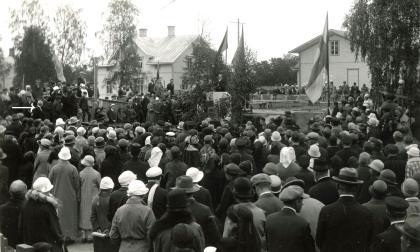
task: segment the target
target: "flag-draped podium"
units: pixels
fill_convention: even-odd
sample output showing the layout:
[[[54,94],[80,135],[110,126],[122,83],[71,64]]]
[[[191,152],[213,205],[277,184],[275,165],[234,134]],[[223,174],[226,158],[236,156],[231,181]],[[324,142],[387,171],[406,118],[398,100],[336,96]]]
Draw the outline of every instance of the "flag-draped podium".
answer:
[[[327,77],[329,75],[329,71],[328,40],[329,40],[328,35],[328,13],[327,15],[324,28],[322,36],[320,39],[319,44],[317,50],[315,54],[314,63],[308,83],[305,89],[307,95],[311,102],[314,103],[319,100],[322,94],[324,82],[323,80],[322,71],[325,69]]]

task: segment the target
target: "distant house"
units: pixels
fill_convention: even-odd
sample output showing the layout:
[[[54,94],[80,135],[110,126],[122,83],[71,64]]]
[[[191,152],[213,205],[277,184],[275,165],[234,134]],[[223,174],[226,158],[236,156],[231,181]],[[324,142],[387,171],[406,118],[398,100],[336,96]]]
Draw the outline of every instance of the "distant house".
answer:
[[[333,81],[335,85],[342,85],[345,80],[350,86],[356,83],[361,86],[365,83],[369,88],[371,85],[369,69],[367,63],[361,60],[360,57],[356,59],[355,53],[351,52],[350,47],[350,41],[346,38],[345,31],[330,29],[329,32],[329,63],[330,81]],[[298,85],[305,85],[309,80],[314,60],[315,55],[321,35],[320,35],[302,44],[289,52],[299,54],[299,63],[292,68],[297,72],[297,81]]]
[[[15,59],[14,50],[15,49],[11,48],[9,50],[9,56],[5,57],[5,62],[9,64],[10,64],[11,68],[8,74],[2,75],[0,75],[0,86],[1,90],[6,88],[7,89],[8,89],[13,86],[13,80],[15,75]]]
[[[175,35],[175,26],[168,26],[168,33],[166,37],[153,38],[147,37],[147,29],[140,29],[138,38],[135,40],[139,54],[142,60],[142,72],[138,79],[138,89],[140,92],[147,93],[147,87],[149,82],[156,77],[158,67],[159,69],[159,76],[164,87],[173,79],[175,90],[179,90],[185,88],[182,84],[182,76],[191,59],[193,49],[192,45],[199,39],[199,35]],[[118,89],[117,85],[113,85],[106,80],[111,76],[116,66],[115,61],[110,61],[106,64],[97,66],[97,76],[99,96],[101,98],[109,97],[110,98],[118,93]]]

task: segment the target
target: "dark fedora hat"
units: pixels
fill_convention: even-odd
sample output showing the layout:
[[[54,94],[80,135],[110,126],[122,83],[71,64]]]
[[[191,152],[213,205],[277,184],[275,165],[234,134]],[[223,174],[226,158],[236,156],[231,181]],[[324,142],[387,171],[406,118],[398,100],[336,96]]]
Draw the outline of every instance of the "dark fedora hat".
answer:
[[[411,239],[415,240],[420,243],[420,214],[416,213],[411,213],[406,219],[404,223],[405,224],[397,224],[396,227],[403,235],[407,236]]]
[[[64,142],[65,145],[70,145],[75,143],[75,137],[73,135],[69,135],[65,137]]]
[[[383,181],[387,183],[387,184],[396,185],[398,184],[396,180],[396,175],[393,171],[389,169],[386,169],[381,171],[379,176],[378,179]]]
[[[100,148],[100,147],[104,147],[105,145],[105,141],[103,137],[97,137],[95,140],[95,147]]]
[[[358,174],[356,169],[354,168],[349,168],[345,167],[341,169],[338,176],[333,176],[333,180],[337,181],[339,183],[356,185],[364,183],[363,182],[363,181],[358,179]]]
[[[199,190],[200,188],[195,184],[193,182],[192,178],[188,176],[184,175],[182,176],[177,177],[176,182],[176,186],[172,188],[174,189],[178,189],[182,190],[186,193],[193,193]]]

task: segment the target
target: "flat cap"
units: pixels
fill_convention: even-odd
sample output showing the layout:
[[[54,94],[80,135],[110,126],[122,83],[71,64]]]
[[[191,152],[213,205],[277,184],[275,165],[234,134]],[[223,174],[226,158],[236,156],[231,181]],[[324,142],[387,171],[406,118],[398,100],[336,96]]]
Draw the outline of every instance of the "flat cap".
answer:
[[[397,213],[400,212],[400,213],[405,212],[408,207],[409,207],[409,203],[404,199],[400,197],[396,196],[389,196],[385,198],[385,202],[387,209],[391,212]]]
[[[279,198],[284,202],[292,201],[302,197],[304,191],[302,187],[296,185],[292,185],[285,188],[285,189],[280,192]]]
[[[266,174],[264,173],[260,173],[255,175],[251,178],[251,183],[254,185],[259,185],[257,184],[265,183],[271,185],[271,180],[269,176]]]

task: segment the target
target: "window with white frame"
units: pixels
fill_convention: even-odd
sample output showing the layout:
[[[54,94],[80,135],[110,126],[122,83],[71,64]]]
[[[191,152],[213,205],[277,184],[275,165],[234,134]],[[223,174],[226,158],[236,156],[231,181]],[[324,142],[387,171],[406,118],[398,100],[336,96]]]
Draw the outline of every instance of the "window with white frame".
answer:
[[[333,40],[331,41],[330,42],[330,54],[333,55],[339,55],[339,41],[337,40]]]

